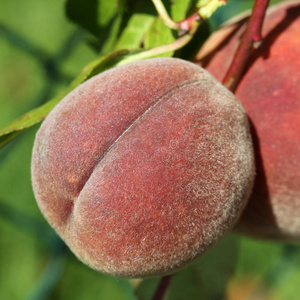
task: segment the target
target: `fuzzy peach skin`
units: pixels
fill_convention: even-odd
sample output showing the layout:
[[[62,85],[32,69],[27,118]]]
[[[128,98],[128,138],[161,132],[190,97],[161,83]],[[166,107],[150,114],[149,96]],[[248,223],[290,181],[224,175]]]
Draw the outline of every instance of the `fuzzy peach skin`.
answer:
[[[257,175],[253,193],[237,227],[236,230],[254,237],[278,240],[300,241],[300,235],[300,1],[288,1],[270,8],[263,27],[263,43],[252,55],[245,74],[236,91],[236,95],[248,114],[252,128],[256,158]],[[245,18],[236,23],[232,24],[221,29],[211,36],[197,55],[196,61],[214,75],[219,80],[223,79],[238,45],[245,23]]]
[[[140,277],[160,275],[174,271],[194,260],[213,246],[236,222],[249,196],[253,181],[254,167],[252,144],[246,116],[241,106],[232,93],[227,90],[207,72],[194,64],[174,58],[158,58],[138,62],[114,68],[92,78],[74,90],[59,103],[48,116],[37,133],[32,156],[32,182],[38,205],[48,221],[80,260],[96,270],[121,277]]]

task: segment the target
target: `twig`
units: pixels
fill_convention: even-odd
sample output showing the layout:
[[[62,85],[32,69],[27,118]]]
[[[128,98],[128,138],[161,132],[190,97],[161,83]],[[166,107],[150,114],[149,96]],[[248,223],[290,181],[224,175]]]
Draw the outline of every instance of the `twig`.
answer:
[[[184,20],[181,21],[176,23],[177,25],[178,23],[179,33],[179,37],[188,33],[193,35],[196,31],[200,23],[203,19],[199,14],[199,12],[197,12],[192,15]]]
[[[179,25],[178,23],[173,21],[169,15],[163,4],[161,0],[152,0],[153,3],[160,17],[166,26],[172,29],[179,29]]]
[[[145,59],[157,56],[180,49],[184,46],[192,39],[193,35],[187,34],[178,39],[171,43],[159,46],[154,48],[148,49],[139,53],[135,54],[132,55],[127,58],[124,59],[120,62],[116,64],[118,65],[123,65],[134,61],[139,60]]]
[[[207,0],[203,6],[199,7],[198,11],[189,17],[179,22],[174,22],[170,17],[163,4],[161,0],[152,0],[160,17],[167,27],[179,30],[179,38],[173,42],[169,44],[162,45],[155,48],[149,49],[133,55],[123,60],[117,65],[121,65],[129,63],[133,61],[144,59],[157,56],[180,49],[187,44],[188,44],[193,37],[199,26],[201,21],[205,19],[210,17],[217,8],[225,4],[226,4],[227,0]]]
[[[242,76],[247,62],[253,49],[258,47],[260,45],[262,38],[261,34],[261,30],[266,10],[269,4],[269,0],[256,0],[254,4],[253,10],[248,22],[247,26],[233,60],[231,65],[227,72],[223,81],[223,83],[230,91],[234,92]]]
[[[179,30],[179,36],[186,34],[193,35],[196,31],[201,21],[202,21],[210,17],[217,9],[219,7],[226,4],[227,0],[201,0],[199,8],[198,6],[198,11],[189,17],[181,21],[176,22],[172,20],[165,7],[161,0],[152,0],[153,3],[161,19],[165,25],[171,29]]]
[[[169,285],[172,278],[172,275],[168,275],[163,277],[162,277],[157,289],[152,299],[153,300],[162,300]]]

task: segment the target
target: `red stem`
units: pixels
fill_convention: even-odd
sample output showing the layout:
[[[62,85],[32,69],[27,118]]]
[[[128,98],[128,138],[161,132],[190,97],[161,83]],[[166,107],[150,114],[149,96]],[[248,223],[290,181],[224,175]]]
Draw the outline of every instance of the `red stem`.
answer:
[[[199,11],[197,11],[189,17],[181,21],[175,23],[178,25],[179,31],[179,36],[182,36],[188,33],[190,34],[194,34],[197,29],[198,26],[195,26],[195,24],[199,23],[199,22],[204,20],[202,16],[200,15]],[[226,3],[229,0],[218,0]]]
[[[200,22],[202,19],[198,12],[195,13],[189,17],[179,22],[175,22],[178,24],[179,28],[179,36],[182,36],[186,34],[191,32],[191,29],[195,27],[194,24]]]
[[[158,287],[152,299],[153,300],[162,300],[168,287],[172,277],[172,275],[170,275],[162,277]]]
[[[247,24],[247,26],[233,60],[231,65],[227,72],[223,81],[223,83],[227,88],[233,92],[235,91],[242,76],[247,62],[253,49],[256,47],[257,43],[262,40],[261,31],[264,18],[266,10],[269,4],[269,0],[256,0],[253,8],[252,13]]]

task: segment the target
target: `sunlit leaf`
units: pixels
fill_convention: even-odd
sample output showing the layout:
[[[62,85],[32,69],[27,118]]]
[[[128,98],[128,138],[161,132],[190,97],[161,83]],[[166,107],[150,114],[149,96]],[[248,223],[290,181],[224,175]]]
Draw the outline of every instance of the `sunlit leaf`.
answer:
[[[132,16],[129,20],[127,25],[124,29],[119,39],[116,47],[117,49],[132,48],[136,48],[140,46],[141,46],[145,34],[150,28],[155,18],[155,17],[147,14],[143,14],[137,13],[132,15]]]

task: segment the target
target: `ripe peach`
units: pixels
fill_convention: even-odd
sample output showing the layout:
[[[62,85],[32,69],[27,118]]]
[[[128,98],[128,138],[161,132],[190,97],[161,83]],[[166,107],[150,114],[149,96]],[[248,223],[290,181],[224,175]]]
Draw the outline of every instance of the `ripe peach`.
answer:
[[[32,182],[38,204],[46,218],[79,259],[95,269],[118,276],[139,277],[160,275],[171,272],[192,261],[210,248],[233,226],[240,214],[250,193],[253,181],[254,165],[251,138],[249,132],[247,117],[237,99],[207,72],[194,64],[173,58],[158,58],[138,62],[114,68],[94,77],[81,85],[62,100],[48,116],[37,133],[32,156]]]
[[[237,231],[256,237],[279,240],[300,240],[300,100],[300,1],[288,1],[275,6],[269,9],[263,28],[264,43],[252,53],[246,72],[236,91],[236,95],[245,109],[250,119],[254,141],[257,174],[253,193],[243,214],[236,228]],[[224,77],[238,45],[245,23],[245,18],[240,21],[224,27],[212,35],[197,55],[196,61],[220,80]]]

